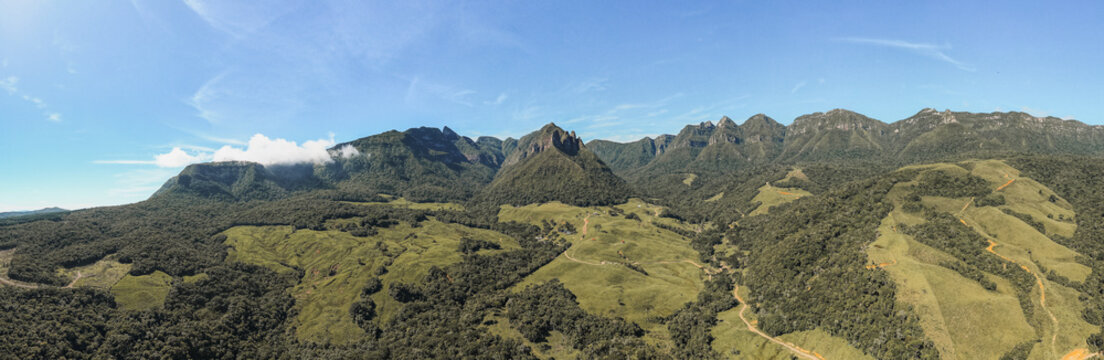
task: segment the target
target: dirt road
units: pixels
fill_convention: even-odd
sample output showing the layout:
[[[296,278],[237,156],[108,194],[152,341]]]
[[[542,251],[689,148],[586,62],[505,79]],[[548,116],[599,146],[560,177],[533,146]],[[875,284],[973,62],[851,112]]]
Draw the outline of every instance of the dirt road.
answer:
[[[774,343],[784,347],[800,357],[811,360],[826,360],[820,354],[803,349],[797,346],[768,335],[759,330],[753,323],[746,318],[745,312],[748,308],[747,303],[738,295],[739,285],[734,283],[733,296],[740,302],[741,306],[738,314],[740,318],[745,324],[748,330]]]
[[[1102,353],[1090,353],[1088,349],[1082,349],[1076,349],[1067,354],[1060,359],[1065,360],[1084,360],[1093,358],[1098,356],[1102,356]]]
[[[1056,340],[1059,329],[1059,322],[1056,317],[1046,305],[1046,289],[1041,277],[1035,272],[1025,265],[1021,264],[1014,260],[998,253],[993,249],[999,244],[992,239],[987,238],[989,245],[986,250],[1004,260],[1019,266],[1034,277],[1040,290],[1040,305],[1046,312],[1050,318],[1053,325],[1052,347],[1056,344]]]
[[[67,285],[63,288],[73,288],[76,283],[79,280],[85,276],[80,272],[82,271],[77,271],[77,274],[75,278]]]

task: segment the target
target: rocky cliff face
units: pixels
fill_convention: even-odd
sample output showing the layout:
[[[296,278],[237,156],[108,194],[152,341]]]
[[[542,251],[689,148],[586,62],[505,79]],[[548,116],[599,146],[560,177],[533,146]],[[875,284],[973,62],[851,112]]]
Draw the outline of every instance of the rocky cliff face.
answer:
[[[579,153],[580,149],[584,146],[582,140],[575,135],[574,131],[568,132],[551,123],[546,125],[536,132],[530,134],[523,137],[518,141],[517,149],[510,154],[506,159],[502,166],[509,166],[517,163],[525,159],[546,151],[558,151],[570,156],[573,156]]]

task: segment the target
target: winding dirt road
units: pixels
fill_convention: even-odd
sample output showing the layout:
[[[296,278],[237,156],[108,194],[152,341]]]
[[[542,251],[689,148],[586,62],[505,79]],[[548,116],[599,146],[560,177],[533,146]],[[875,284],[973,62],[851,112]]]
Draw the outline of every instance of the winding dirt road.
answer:
[[[800,357],[811,360],[826,360],[818,353],[803,349],[797,346],[768,335],[760,330],[750,321],[745,317],[745,311],[749,308],[745,300],[738,295],[739,285],[734,283],[733,296],[740,302],[741,306],[738,314],[740,318],[746,325],[748,330],[774,343],[784,347]]]
[[[67,285],[63,288],[73,288],[77,281],[84,277],[84,275],[79,271],[77,271],[77,274],[75,278]]]
[[[1059,329],[1059,322],[1057,318],[1046,305],[1046,289],[1041,277],[1025,265],[1019,263],[1015,260],[1007,257],[998,253],[993,249],[999,244],[987,236],[987,239],[989,245],[986,250],[1004,260],[1019,266],[1034,277],[1040,290],[1040,305],[1046,312],[1050,318],[1053,325],[1052,347],[1056,344],[1056,340]]]
[[[37,285],[29,284],[24,284],[10,279],[6,277],[0,277],[0,283],[10,286],[25,288],[30,289],[35,289],[39,287]]]
[[[872,264],[866,266],[866,269],[874,269],[883,268],[889,266],[895,265],[897,264],[897,260],[895,259],[890,262],[886,263]]]
[[[1104,353],[1091,353],[1086,349],[1075,349],[1061,358],[1063,360],[1084,360],[1094,358],[1100,356],[1104,356]]]

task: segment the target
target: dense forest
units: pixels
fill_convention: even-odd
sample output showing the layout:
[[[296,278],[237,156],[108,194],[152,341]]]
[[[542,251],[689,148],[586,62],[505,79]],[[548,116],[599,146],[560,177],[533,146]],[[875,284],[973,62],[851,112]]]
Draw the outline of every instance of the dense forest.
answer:
[[[939,358],[935,344],[922,329],[917,311],[898,299],[897,283],[883,271],[870,271],[865,250],[878,236],[878,225],[895,207],[887,197],[896,184],[910,183],[900,209],[925,222],[899,229],[917,242],[951,256],[938,264],[992,292],[998,288],[988,273],[1010,281],[1026,318],[1038,311],[1030,298],[1035,277],[986,253],[987,241],[953,216],[923,205],[923,197],[972,198],[977,206],[1002,206],[1012,201],[979,176],[899,167],[919,160],[913,152],[932,144],[911,133],[909,146],[870,131],[881,127],[862,118],[835,113],[806,118],[805,123],[851,121],[866,124],[861,140],[906,155],[882,158],[869,156],[873,148],[852,146],[858,137],[816,134],[794,140],[809,146],[786,148],[784,128],[765,117],[741,129],[730,121],[688,128],[678,136],[639,142],[626,149],[615,143],[596,143],[594,153],[573,134],[551,125],[520,140],[468,139],[448,130],[423,128],[391,132],[346,143],[366,155],[313,166],[264,166],[248,163],[197,164],[187,168],[149,199],[135,204],[0,219],[0,250],[11,254],[5,278],[33,288],[0,285],[0,354],[15,358],[376,358],[547,358],[553,339],[580,358],[689,359],[725,358],[714,349],[718,314],[741,306],[732,293],[737,284],[748,291],[747,304],[761,330],[772,337],[817,328],[876,359]],[[338,232],[355,239],[373,239],[395,228],[417,228],[441,223],[490,232],[511,241],[497,242],[459,233],[449,247],[459,261],[430,267],[424,276],[383,285],[391,260],[357,283],[345,313],[363,334],[343,345],[306,341],[294,336],[299,300],[289,289],[302,284],[306,270],[287,263],[290,273],[231,260],[226,231],[239,226],[286,226],[293,231]],[[503,207],[550,202],[572,205],[587,214],[607,214],[677,235],[694,256],[700,291],[672,312],[652,318],[660,331],[617,316],[589,311],[584,300],[559,280],[521,286],[526,277],[565,255],[572,244],[564,234],[606,231],[583,220],[518,222],[500,220]],[[1029,215],[1003,206],[1000,210],[1082,255],[1076,260],[1092,270],[1082,283],[1043,269],[1047,279],[1080,291],[1083,320],[1101,329],[1086,340],[1095,352],[1104,348],[1104,159],[1066,155],[1012,156],[1000,146],[992,152],[1074,205],[1076,232],[1069,238],[1047,232],[1047,225]],[[87,287],[66,288],[72,279],[59,270],[91,265],[108,258],[129,266],[132,277],[163,273],[174,279],[162,306],[126,310],[109,290]],[[805,192],[753,216],[765,188]],[[657,271],[638,263],[617,259],[616,267],[646,278]],[[1018,359],[1030,353],[1035,342],[1024,342],[1003,355]],[[646,201],[636,212],[598,206],[622,205],[632,197]],[[982,141],[973,134],[953,140],[972,147]],[[1071,145],[1036,151],[1063,154],[1079,147]],[[609,167],[600,155],[625,156]],[[968,156],[952,151],[943,160]],[[386,303],[399,304],[384,317]],[[750,135],[757,141],[732,143]]]

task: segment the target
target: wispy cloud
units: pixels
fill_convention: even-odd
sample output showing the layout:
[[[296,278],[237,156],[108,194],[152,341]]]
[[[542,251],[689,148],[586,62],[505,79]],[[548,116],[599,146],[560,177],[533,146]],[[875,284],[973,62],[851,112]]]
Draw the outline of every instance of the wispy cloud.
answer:
[[[405,98],[406,103],[411,104],[417,104],[422,102],[427,96],[431,98],[445,101],[451,103],[469,107],[475,107],[472,102],[468,97],[477,93],[474,90],[428,81],[419,76],[415,76],[409,80],[408,86]],[[500,96],[504,102],[504,97]]]
[[[792,88],[791,93],[791,94],[795,94],[801,89],[807,85],[807,81],[800,81]]]
[[[1045,110],[1023,106],[1022,105],[1021,110],[1022,111],[1037,117],[1046,117],[1050,116],[1050,112]]]
[[[716,120],[725,115],[726,112],[733,111],[739,108],[746,107],[744,100],[750,97],[749,94],[740,96],[715,102],[704,106],[695,107],[683,113],[671,117],[667,119],[670,122],[678,124],[685,124],[710,120]]]
[[[260,123],[269,123],[281,121],[294,117],[304,106],[304,95],[299,83],[292,81],[295,75],[257,69],[226,70],[214,76],[200,86],[192,96],[183,101],[197,111],[197,116],[206,120],[212,125]]]
[[[621,120],[627,117],[635,117],[639,118],[648,117],[653,117],[667,112],[667,110],[662,108],[666,106],[672,101],[685,95],[680,92],[654,101],[633,103],[624,103],[615,105],[604,111],[574,117],[564,122],[565,124],[584,123],[586,128],[602,128],[622,124]]]
[[[598,91],[603,91],[607,89],[608,78],[590,78],[577,83],[570,87],[570,90],[577,93],[584,93]]]
[[[198,0],[184,0],[185,5],[203,20],[214,28],[240,38],[251,34],[264,27],[286,14],[298,8],[298,4],[272,1],[233,1],[229,2]]]
[[[116,198],[118,203],[123,203],[141,200],[143,198],[147,197],[160,188],[166,181],[177,173],[177,170],[167,169],[133,169],[115,175],[115,186],[107,190],[109,197]]]
[[[15,96],[31,104],[36,108],[43,111],[43,115],[46,120],[53,122],[60,122],[62,119],[60,113],[51,111],[49,106],[45,101],[38,97],[29,94],[21,90],[19,86],[19,77],[13,76],[9,76],[6,78],[0,79],[0,88],[7,92],[9,96]]]
[[[944,52],[951,49],[951,45],[938,45],[923,43],[917,43],[900,40],[853,37],[838,38],[837,40],[852,43],[879,46],[900,49],[948,63],[962,70],[969,71],[977,71],[974,67],[968,64],[953,58]]]
[[[500,93],[500,94],[497,98],[492,101],[484,101],[485,106],[486,105],[500,105],[504,103],[507,100],[508,96],[506,93]]]

